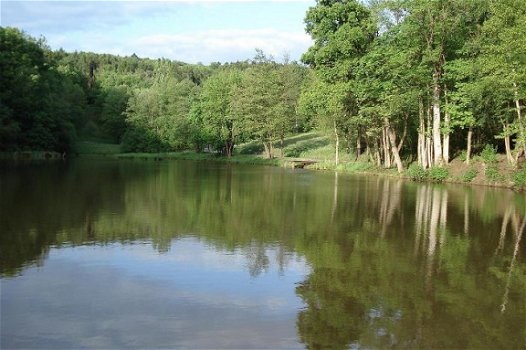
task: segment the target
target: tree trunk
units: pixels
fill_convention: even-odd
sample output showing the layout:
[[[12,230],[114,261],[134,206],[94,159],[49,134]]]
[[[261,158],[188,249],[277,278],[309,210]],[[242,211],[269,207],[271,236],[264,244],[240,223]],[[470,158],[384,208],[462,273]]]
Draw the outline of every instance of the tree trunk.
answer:
[[[384,167],[386,168],[390,168],[391,166],[391,161],[389,147],[389,143],[387,133],[387,126],[382,127],[382,146],[384,158]]]
[[[356,160],[358,160],[361,154],[361,149],[360,134],[358,133],[356,141]]]
[[[434,153],[433,164],[437,166],[442,165],[443,161],[443,157],[441,141],[441,137],[440,126],[441,122],[440,99],[440,87],[439,82],[440,72],[437,66],[433,75],[433,89],[432,106],[433,122],[432,126],[433,146]]]
[[[386,117],[384,120],[386,127],[387,133],[389,140],[394,159],[394,161],[397,167],[397,172],[402,173],[403,171],[403,166],[399,155],[398,148],[396,144],[396,137],[395,133],[393,129],[390,125],[389,121]]]
[[[229,139],[225,141],[225,155],[226,157],[230,157],[232,156],[233,148],[233,141],[230,139]]]
[[[418,161],[419,165],[423,168],[427,168],[427,155],[425,143],[425,129],[424,108],[424,104],[423,99],[420,95],[419,100],[419,117],[418,140],[418,148],[417,153]]]
[[[339,164],[339,136],[337,128],[336,121],[334,121],[334,126],[335,142],[335,165],[338,166]]]
[[[470,163],[471,154],[472,144],[472,133],[473,135],[472,127],[469,127],[467,137],[467,146],[466,155],[466,159],[465,163],[469,165]]]
[[[265,154],[267,159],[272,159],[272,143],[268,141],[263,141],[264,148],[265,150]]]
[[[429,106],[427,117],[426,136],[425,138],[426,142],[427,167],[429,168],[432,166],[433,162],[433,145],[431,135],[432,131],[431,127],[432,125],[432,106]]]
[[[404,120],[404,127],[403,132],[398,145],[397,148],[399,154],[403,146],[405,139],[407,135],[407,121],[408,117],[407,114]]]
[[[377,166],[379,167],[381,166],[381,162],[380,147],[377,140],[374,141],[375,151],[375,155]]]
[[[526,154],[526,145],[524,139],[526,136],[524,131],[524,127],[522,121],[521,108],[519,99],[518,94],[518,90],[517,85],[514,81],[513,85],[514,89],[514,100],[516,109],[517,117],[519,128],[519,134],[517,137],[517,146],[516,146],[518,149],[515,158],[516,162],[521,154]]]
[[[503,122],[503,131],[504,137],[505,151],[507,160],[510,165],[514,165],[515,164],[515,160],[512,153],[511,148],[511,141],[509,133],[509,126],[507,122]]]
[[[448,104],[447,94],[447,90],[446,88],[444,92],[445,96],[445,99],[446,107],[444,115],[444,126],[445,132],[443,136],[443,159],[446,166],[449,162],[449,149],[450,129],[449,131],[450,125],[450,116],[447,108]]]

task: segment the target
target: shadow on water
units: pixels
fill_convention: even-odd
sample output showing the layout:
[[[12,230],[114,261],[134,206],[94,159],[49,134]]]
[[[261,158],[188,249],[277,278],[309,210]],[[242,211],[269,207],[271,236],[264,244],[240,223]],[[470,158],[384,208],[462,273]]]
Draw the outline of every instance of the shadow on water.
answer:
[[[268,247],[276,247],[279,269],[286,272],[291,252],[305,257],[311,272],[294,290],[305,306],[297,314],[296,324],[299,340],[309,348],[387,347],[464,348],[523,348],[526,344],[526,270],[523,234],[526,224],[524,197],[510,191],[410,183],[389,179],[249,166],[194,162],[80,161],[56,165],[30,165],[1,168],[0,173],[0,266],[3,277],[20,275],[31,264],[44,264],[50,247],[148,240],[160,253],[168,252],[174,239],[192,236],[218,249],[230,250],[241,249],[249,262],[245,268],[254,279],[269,268]]]

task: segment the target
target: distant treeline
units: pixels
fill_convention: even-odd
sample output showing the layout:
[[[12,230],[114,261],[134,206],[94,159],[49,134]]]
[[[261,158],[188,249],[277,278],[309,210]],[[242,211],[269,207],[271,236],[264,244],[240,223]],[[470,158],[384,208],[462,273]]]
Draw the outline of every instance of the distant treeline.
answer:
[[[337,163],[339,150],[363,156],[382,166],[404,169],[404,159],[417,161],[424,168],[443,165],[460,153],[469,161],[472,150],[479,151],[488,144],[506,153],[509,163],[513,165],[526,150],[526,138],[523,108],[526,96],[526,2],[522,0],[436,1],[406,0],[375,0],[366,4],[353,0],[319,0],[305,15],[306,30],[315,42],[301,58],[305,65],[283,59],[279,63],[258,49],[253,60],[228,64],[194,65],[162,59],[156,60],[100,54],[51,51],[42,40],[36,40],[13,28],[0,28],[0,151],[29,150],[69,151],[74,148],[76,138],[100,138],[122,144],[123,151],[153,152],[192,149],[199,151],[206,148],[230,156],[235,144],[243,141],[258,140],[264,144],[267,156],[273,155],[272,147],[289,134],[319,128],[334,140]]]
[[[259,51],[254,60],[229,64],[194,65],[163,59],[143,59],[133,55],[128,57],[80,52],[67,53],[62,50],[52,51],[45,45],[45,41],[32,38],[15,28],[0,28],[0,69],[2,76],[0,91],[0,151],[37,150],[72,151],[78,138],[104,140],[122,144],[123,151],[157,152],[190,149],[201,150],[206,147],[230,156],[236,141],[258,138],[269,142],[296,130],[311,128],[296,118],[296,105],[307,68],[296,63],[278,64]]]

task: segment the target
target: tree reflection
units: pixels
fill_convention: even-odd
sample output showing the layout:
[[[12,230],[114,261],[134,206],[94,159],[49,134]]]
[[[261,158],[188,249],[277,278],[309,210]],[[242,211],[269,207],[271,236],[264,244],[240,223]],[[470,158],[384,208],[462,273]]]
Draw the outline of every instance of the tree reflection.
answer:
[[[281,274],[285,273],[292,255],[304,256],[312,271],[295,290],[306,306],[296,315],[299,339],[309,348],[386,347],[469,348],[516,348],[525,346],[526,311],[524,247],[521,243],[525,206],[523,197],[504,191],[416,184],[378,177],[350,177],[346,175],[196,162],[103,162],[40,168],[1,169],[0,258],[2,276],[19,274],[28,264],[42,263],[51,246],[147,241],[161,253],[170,250],[173,240],[191,235],[208,245],[220,250],[245,252],[247,272],[254,278],[266,273],[275,258]]]
[[[515,235],[513,254],[507,276],[504,301],[508,303],[510,290],[514,290],[514,310],[504,318],[495,317],[496,306],[502,302],[502,279],[491,277],[486,249],[481,249],[485,243],[476,233],[493,226],[471,220],[472,237],[464,237],[468,209],[463,192],[460,198],[453,197],[446,186],[422,185],[415,188],[413,205],[398,204],[403,217],[412,212],[414,217],[413,243],[407,244],[399,235],[405,230],[399,221],[390,224],[385,214],[389,201],[380,201],[377,221],[382,233],[386,227],[391,234],[386,236],[363,231],[353,235],[342,234],[334,239],[334,244],[327,243],[305,250],[308,261],[313,262],[313,273],[295,290],[307,306],[298,314],[297,325],[301,339],[307,347],[316,349],[360,347],[371,348],[401,347],[446,348],[517,348],[525,345],[526,333],[522,325],[526,324],[525,301],[522,281],[513,286],[512,268],[518,263],[520,235]],[[380,181],[377,188],[385,197],[401,198],[405,195],[395,186],[385,184]],[[510,207],[502,206],[504,219],[511,221]],[[344,236],[351,253],[341,249]],[[500,250],[506,245],[501,232]],[[458,202],[458,211],[453,209]]]

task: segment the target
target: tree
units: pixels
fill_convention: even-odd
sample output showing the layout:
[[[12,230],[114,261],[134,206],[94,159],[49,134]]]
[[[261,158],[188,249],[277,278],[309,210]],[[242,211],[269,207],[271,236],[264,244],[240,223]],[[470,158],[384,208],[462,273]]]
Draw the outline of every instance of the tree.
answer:
[[[355,0],[332,1],[317,1],[316,6],[309,9],[305,19],[307,33],[314,39],[314,43],[302,57],[302,61],[310,65],[317,73],[322,81],[329,84],[330,89],[325,91],[333,95],[328,98],[328,109],[318,114],[330,118],[329,122],[332,126],[336,144],[335,163],[339,164],[339,148],[340,134],[348,134],[345,129],[347,122],[357,111],[356,99],[353,95],[351,82],[356,78],[356,69],[358,61],[367,51],[371,43],[377,35],[377,26],[370,10]]]

